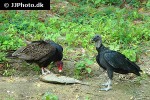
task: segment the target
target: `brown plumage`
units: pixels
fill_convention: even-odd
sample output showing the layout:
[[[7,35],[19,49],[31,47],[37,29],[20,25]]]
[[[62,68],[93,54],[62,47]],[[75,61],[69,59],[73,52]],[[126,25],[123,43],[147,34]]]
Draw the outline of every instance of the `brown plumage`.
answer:
[[[52,62],[56,62],[57,65],[60,72],[62,69],[62,67],[63,63],[61,62],[63,55],[63,50],[62,46],[61,46],[58,44],[50,40],[46,40],[46,41],[41,40],[39,41],[34,41],[28,44],[27,45],[27,46],[19,48],[19,49],[12,54],[12,56],[14,56],[24,60],[28,62],[29,63],[36,63],[38,64],[41,69],[42,67],[42,74],[46,74],[44,72],[44,70],[48,72],[51,72],[49,71],[44,67],[46,67]]]

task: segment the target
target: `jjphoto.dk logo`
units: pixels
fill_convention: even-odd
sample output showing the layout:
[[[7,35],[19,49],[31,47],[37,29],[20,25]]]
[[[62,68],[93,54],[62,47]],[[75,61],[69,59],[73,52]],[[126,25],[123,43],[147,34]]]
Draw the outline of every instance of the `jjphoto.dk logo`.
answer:
[[[14,8],[12,7],[44,7],[42,3],[40,2],[36,3],[38,4],[33,4],[29,3],[25,4],[21,2],[22,3],[9,3],[11,4],[7,3],[4,3],[4,7],[6,8],[10,7]]]
[[[4,3],[4,7],[7,8],[9,7],[9,3]]]
[[[50,10],[50,0],[12,0],[14,1],[10,0],[0,0],[0,10]]]

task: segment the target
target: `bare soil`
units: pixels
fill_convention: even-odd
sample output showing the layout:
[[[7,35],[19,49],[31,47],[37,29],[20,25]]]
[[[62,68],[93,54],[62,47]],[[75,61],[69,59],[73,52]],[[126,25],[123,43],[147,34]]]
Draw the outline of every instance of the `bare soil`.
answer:
[[[16,70],[16,74],[11,76],[12,77],[5,77],[1,76],[0,79],[0,100],[41,100],[44,93],[49,92],[54,94],[58,96],[59,100],[150,100],[150,94],[149,96],[150,86],[150,66],[149,68],[150,62],[150,46],[148,43],[144,49],[142,46],[142,52],[143,52],[139,59],[139,62],[137,63],[141,68],[143,70],[144,74],[142,74],[141,78],[135,76],[131,74],[127,75],[121,75],[114,73],[114,78],[113,83],[112,90],[105,92],[107,91],[99,91],[100,88],[102,88],[100,84],[106,82],[107,78],[107,76],[103,70],[95,63],[91,66],[92,70],[92,73],[90,77],[86,77],[81,81],[90,83],[90,86],[78,84],[72,84],[68,85],[62,84],[58,84],[46,83],[39,80],[39,76],[40,74],[35,71],[31,71],[32,67],[29,67],[33,65],[31,65],[25,64],[21,62],[19,63],[13,63],[11,68]],[[73,77],[74,65],[76,63],[69,61],[64,61],[64,71],[60,74],[68,76]],[[28,67],[23,67],[23,65],[26,66],[30,66]],[[58,73],[56,72],[54,68],[54,73]]]

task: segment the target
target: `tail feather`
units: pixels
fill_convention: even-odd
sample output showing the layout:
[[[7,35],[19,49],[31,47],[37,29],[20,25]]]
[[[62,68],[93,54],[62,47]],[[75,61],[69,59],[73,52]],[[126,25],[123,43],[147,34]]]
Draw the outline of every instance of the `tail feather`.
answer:
[[[26,47],[22,47],[20,48],[13,53],[12,52],[12,56],[18,56],[25,48]]]
[[[130,62],[130,66],[132,69],[133,71],[134,69],[134,73],[139,76],[140,76],[140,73],[138,72],[142,72],[142,71],[139,66],[135,63],[130,61],[131,60],[127,60]]]
[[[142,71],[138,65],[133,62],[130,63],[139,71]]]
[[[138,65],[134,64],[133,67],[134,65],[134,74],[137,74],[135,75],[140,76],[141,75],[140,72],[142,72],[142,71]]]
[[[5,57],[8,58],[15,58],[17,57],[11,55],[17,50],[10,50],[8,51],[7,52],[7,53]]]
[[[139,73],[142,72],[142,71],[139,66],[135,63],[130,61],[131,60],[128,60],[130,64],[131,72],[137,75],[138,76],[142,75]]]
[[[138,71],[139,72],[134,72],[134,74],[138,75],[136,76],[141,76],[140,72]]]

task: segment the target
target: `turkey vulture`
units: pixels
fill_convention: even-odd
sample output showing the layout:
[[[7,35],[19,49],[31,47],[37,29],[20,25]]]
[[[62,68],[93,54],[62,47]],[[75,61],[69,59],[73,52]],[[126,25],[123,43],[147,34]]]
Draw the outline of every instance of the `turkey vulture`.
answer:
[[[99,90],[103,90],[107,91],[111,89],[112,80],[113,76],[113,72],[119,73],[122,74],[133,73],[137,75],[137,76],[141,76],[140,75],[139,71],[140,72],[142,71],[139,66],[138,66],[133,62],[132,62],[122,54],[116,51],[111,50],[105,47],[102,43],[102,39],[100,35],[95,35],[93,39],[91,40],[94,42],[95,42],[96,49],[98,53],[97,57],[96,55],[96,60],[100,67],[102,67],[105,71],[106,69],[109,78],[108,83],[107,81],[104,85],[103,83],[102,85],[107,87]]]
[[[46,68],[51,62],[55,62],[57,67],[58,67],[59,72],[61,72],[63,67],[63,62],[61,61],[63,57],[63,50],[62,46],[58,44],[53,41],[49,40],[40,40],[38,41],[34,41],[30,43],[27,44],[27,46],[19,48],[19,49],[15,51],[12,55],[14,57],[20,58],[20,59],[24,60],[29,63],[34,63],[38,64],[42,71],[42,74],[50,73],[51,72],[47,69]]]

